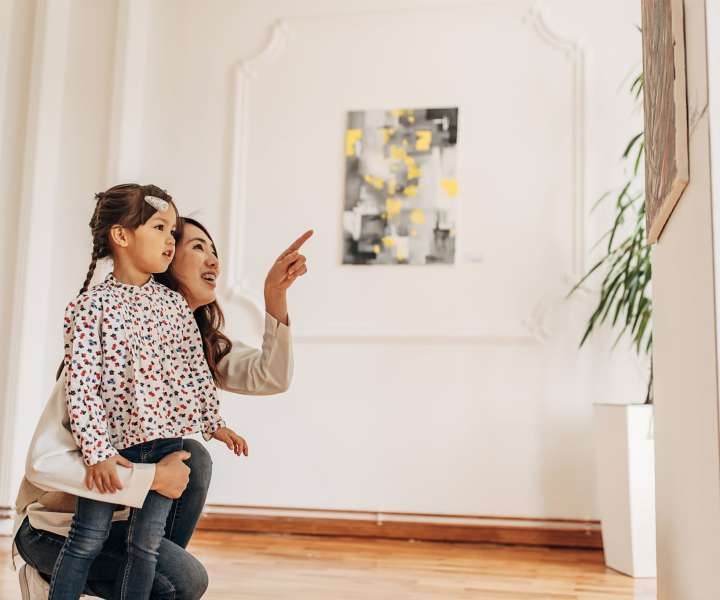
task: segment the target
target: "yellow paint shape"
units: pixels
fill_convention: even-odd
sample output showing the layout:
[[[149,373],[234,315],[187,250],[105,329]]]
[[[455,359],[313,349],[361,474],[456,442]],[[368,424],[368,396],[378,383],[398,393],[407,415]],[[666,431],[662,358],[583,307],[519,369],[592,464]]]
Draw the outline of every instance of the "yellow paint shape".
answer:
[[[431,146],[432,136],[432,131],[428,130],[416,130],[416,141],[415,146],[417,151],[429,151]]]
[[[456,179],[445,179],[441,181],[441,187],[445,192],[447,196],[451,198],[455,198],[458,194],[458,183]]]
[[[382,242],[385,247],[389,248],[395,246],[396,242],[394,238],[389,236],[385,236],[387,237],[382,238]]]
[[[415,197],[417,194],[418,189],[417,186],[411,185],[413,186],[409,186],[404,190],[403,194],[409,197]]]
[[[411,210],[410,219],[413,224],[420,225],[425,223],[425,215],[422,209],[418,209]]]
[[[421,177],[421,169],[417,165],[413,159],[412,164],[408,164],[407,175],[407,179],[415,179]]]
[[[362,139],[363,133],[361,129],[348,129],[346,132],[346,156],[351,156],[355,155],[355,145],[358,141]]]
[[[384,186],[384,179],[370,175],[365,175],[364,179],[368,184],[377,189],[382,190]]]
[[[400,213],[403,205],[403,201],[395,198],[386,198],[386,211],[388,218],[392,218]]]
[[[389,140],[395,132],[395,129],[391,127],[383,127],[381,130],[383,134],[383,145],[387,144]]]
[[[387,183],[387,193],[391,195],[394,195],[396,190],[396,184],[395,180],[390,179]]]
[[[399,146],[395,145],[390,145],[390,154],[392,159],[397,160],[405,160],[407,157],[407,153],[405,149]]]
[[[378,245],[373,245],[372,249],[374,254],[380,254],[381,250],[380,246]]]
[[[396,259],[399,260],[406,260],[408,257],[406,249],[402,247],[398,247],[396,251]]]
[[[400,117],[405,115],[409,115],[410,116],[414,115],[414,110],[408,109],[395,109],[390,111],[392,115],[396,117]]]

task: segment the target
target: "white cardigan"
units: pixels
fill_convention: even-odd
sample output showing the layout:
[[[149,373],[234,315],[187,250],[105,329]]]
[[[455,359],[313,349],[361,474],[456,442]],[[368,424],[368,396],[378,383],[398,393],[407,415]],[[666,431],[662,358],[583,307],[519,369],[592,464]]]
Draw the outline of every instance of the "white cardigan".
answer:
[[[101,494],[84,486],[85,470],[84,463],[70,430],[62,375],[55,385],[37,426],[27,454],[25,473],[16,501],[14,534],[27,515],[33,528],[49,531],[64,536],[68,534],[76,504],[68,494],[120,504],[126,507],[141,507],[155,477],[155,464],[134,464],[132,469],[118,467],[118,472],[123,488],[113,494]],[[293,361],[290,329],[266,313],[262,350],[234,342],[230,353],[217,364],[224,379],[223,389],[233,393],[253,395],[267,395],[283,392],[288,389],[293,374]],[[114,513],[113,520],[128,519],[129,508]]]

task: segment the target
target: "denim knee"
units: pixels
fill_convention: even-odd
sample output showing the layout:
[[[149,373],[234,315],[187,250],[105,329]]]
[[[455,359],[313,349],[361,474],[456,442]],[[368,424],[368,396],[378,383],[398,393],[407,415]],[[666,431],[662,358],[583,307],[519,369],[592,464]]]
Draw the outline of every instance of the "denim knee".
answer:
[[[87,525],[73,523],[68,538],[72,541],[65,551],[72,556],[83,558],[94,559],[100,554],[109,535],[110,528],[98,528]]]
[[[128,542],[128,553],[139,557],[145,560],[150,560],[155,562],[159,553],[158,551],[164,536],[164,522],[162,527],[158,527],[157,524],[146,524],[144,526],[138,527],[129,535]]]
[[[150,600],[200,600],[206,592],[209,584],[209,578],[204,566],[196,558],[189,554],[185,554],[179,563],[172,565],[176,568],[171,571],[163,573],[156,571]]]
[[[188,575],[177,589],[175,597],[176,600],[200,600],[206,592],[209,584],[209,580],[207,572],[204,566],[196,559],[192,561],[192,566],[189,570]]]
[[[191,470],[191,475],[189,485],[195,488],[208,489],[212,476],[212,458],[205,446],[196,440],[192,439],[183,439],[183,450],[190,452],[191,456],[187,463]]]
[[[209,580],[207,572],[202,564],[200,564],[199,568],[195,582],[195,587],[192,591],[194,595],[191,600],[199,600],[203,597],[207,590],[209,584]]]

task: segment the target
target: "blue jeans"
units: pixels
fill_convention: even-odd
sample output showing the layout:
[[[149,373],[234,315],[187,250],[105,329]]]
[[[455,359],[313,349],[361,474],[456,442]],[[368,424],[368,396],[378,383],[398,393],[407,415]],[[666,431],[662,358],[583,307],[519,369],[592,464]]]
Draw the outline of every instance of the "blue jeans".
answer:
[[[182,440],[184,450],[191,452],[191,458],[186,461],[191,470],[189,483],[180,499],[173,501],[165,523],[165,535],[157,549],[157,563],[150,597],[154,600],[197,600],[203,596],[208,584],[207,574],[201,563],[185,550],[203,510],[212,471],[212,464],[209,454],[202,444],[194,440]],[[109,600],[114,597],[117,582],[122,579],[123,567],[129,556],[128,540],[130,531],[130,521],[112,523],[109,535],[100,552],[91,564],[84,593]],[[47,580],[51,575],[66,538],[32,528],[26,518],[17,534],[15,540],[19,553],[26,562],[36,568]]]
[[[69,533],[55,565],[50,586],[49,600],[77,600],[85,587],[91,564],[100,553],[109,535],[115,504],[78,497],[76,510]],[[173,500],[150,490],[141,509],[132,508],[130,512],[127,545],[128,552],[116,583],[114,596],[116,600],[146,600],[150,597],[157,561],[158,549],[165,532],[165,525]],[[118,451],[123,457],[134,463],[156,463],[172,452],[183,450],[182,438],[152,440]]]

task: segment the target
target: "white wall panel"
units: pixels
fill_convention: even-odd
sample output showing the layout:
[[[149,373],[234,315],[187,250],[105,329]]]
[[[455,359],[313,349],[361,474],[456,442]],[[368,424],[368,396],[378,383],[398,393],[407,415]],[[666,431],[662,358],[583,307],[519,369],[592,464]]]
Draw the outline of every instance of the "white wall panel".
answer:
[[[155,183],[169,190],[186,212],[193,212],[213,230],[224,260],[223,299],[231,335],[255,342],[264,271],[277,254],[308,226],[318,232],[307,248],[312,270],[290,293],[296,348],[296,377],[290,392],[275,398],[224,397],[224,410],[231,424],[250,441],[250,459],[236,459],[214,442],[215,473],[210,502],[228,504],[500,516],[595,518],[590,418],[592,401],[641,401],[646,368],[623,346],[611,353],[612,333],[602,333],[581,353],[576,348],[595,296],[586,293],[566,302],[565,295],[588,258],[589,248],[607,226],[608,206],[589,216],[589,204],[623,177],[618,155],[641,121],[621,83],[640,63],[639,10],[628,2],[477,2],[370,0],[350,4],[329,0],[161,1],[76,3],[68,14],[65,59],[62,101],[55,104],[61,129],[43,129],[43,142],[63,141],[57,174],[35,162],[32,173],[53,175],[55,219],[39,224],[55,250],[35,272],[47,270],[54,292],[44,300],[44,323],[20,334],[28,356],[34,343],[44,346],[35,369],[47,375],[33,383],[32,407],[42,405],[60,346],[58,315],[81,281],[87,265],[87,225],[94,191],[121,178]],[[455,266],[356,268],[340,264],[344,126],[347,109],[460,106],[458,249]],[[18,424],[13,448],[20,457],[33,426],[33,407]],[[47,86],[47,75],[33,66],[32,75]],[[76,41],[89,28],[89,42]]]

